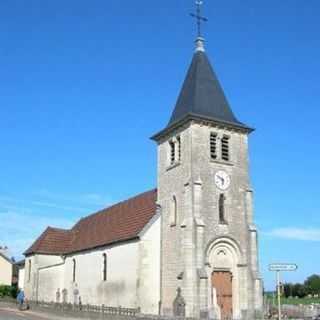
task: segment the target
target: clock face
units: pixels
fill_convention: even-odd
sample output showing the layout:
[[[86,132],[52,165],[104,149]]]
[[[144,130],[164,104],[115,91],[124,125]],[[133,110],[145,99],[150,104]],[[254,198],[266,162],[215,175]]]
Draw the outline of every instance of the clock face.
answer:
[[[216,172],[215,177],[214,176],[215,183],[218,188],[222,190],[225,190],[229,187],[230,183],[230,177],[226,172],[221,170],[221,171]]]

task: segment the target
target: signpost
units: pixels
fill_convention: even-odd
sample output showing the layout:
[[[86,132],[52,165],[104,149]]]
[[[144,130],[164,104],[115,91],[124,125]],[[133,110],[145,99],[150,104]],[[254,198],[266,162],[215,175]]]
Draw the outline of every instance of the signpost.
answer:
[[[275,264],[270,264],[269,267],[269,271],[274,271],[276,272],[277,280],[277,289],[278,307],[278,320],[281,320],[281,301],[280,282],[280,272],[287,271],[296,271],[298,267],[296,264],[277,263]]]
[[[295,264],[290,264],[279,263],[275,264],[270,264],[269,266],[269,270],[272,271],[293,271],[297,270],[298,266]]]

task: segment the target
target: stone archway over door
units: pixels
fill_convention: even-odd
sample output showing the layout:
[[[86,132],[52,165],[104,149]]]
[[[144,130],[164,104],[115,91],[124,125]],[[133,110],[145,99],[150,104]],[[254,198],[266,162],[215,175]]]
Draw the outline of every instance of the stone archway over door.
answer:
[[[231,272],[227,271],[214,271],[212,274],[212,285],[216,290],[217,303],[220,309],[221,315],[221,320],[233,319],[232,318],[232,311],[233,313],[232,306],[233,305],[232,298],[232,276]]]

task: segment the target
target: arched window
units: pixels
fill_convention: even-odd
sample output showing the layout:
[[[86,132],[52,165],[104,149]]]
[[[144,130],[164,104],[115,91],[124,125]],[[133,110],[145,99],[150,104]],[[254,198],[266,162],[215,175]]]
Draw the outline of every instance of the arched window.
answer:
[[[76,260],[75,259],[71,260],[73,261],[73,282],[77,281],[76,280]]]
[[[171,203],[170,221],[170,224],[171,226],[175,226],[177,222],[177,201],[175,196],[173,196]]]
[[[105,252],[103,255],[103,281],[106,281],[107,279],[107,255]]]
[[[224,194],[220,194],[219,199],[219,222],[222,223],[226,223],[225,214],[225,202],[226,198]]]

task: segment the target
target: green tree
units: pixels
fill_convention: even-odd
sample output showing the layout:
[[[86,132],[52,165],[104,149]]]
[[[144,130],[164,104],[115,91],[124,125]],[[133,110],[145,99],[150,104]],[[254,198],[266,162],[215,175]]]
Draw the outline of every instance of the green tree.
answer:
[[[314,274],[307,278],[305,282],[304,283],[305,286],[308,294],[320,294],[320,275],[318,275]]]
[[[297,284],[294,284],[292,288],[292,292],[293,296],[298,296],[300,298],[304,298],[307,294],[307,293],[306,289],[304,285],[299,283],[295,283]]]
[[[283,293],[286,298],[287,298],[293,295],[293,285],[290,283],[285,283],[283,286]]]

